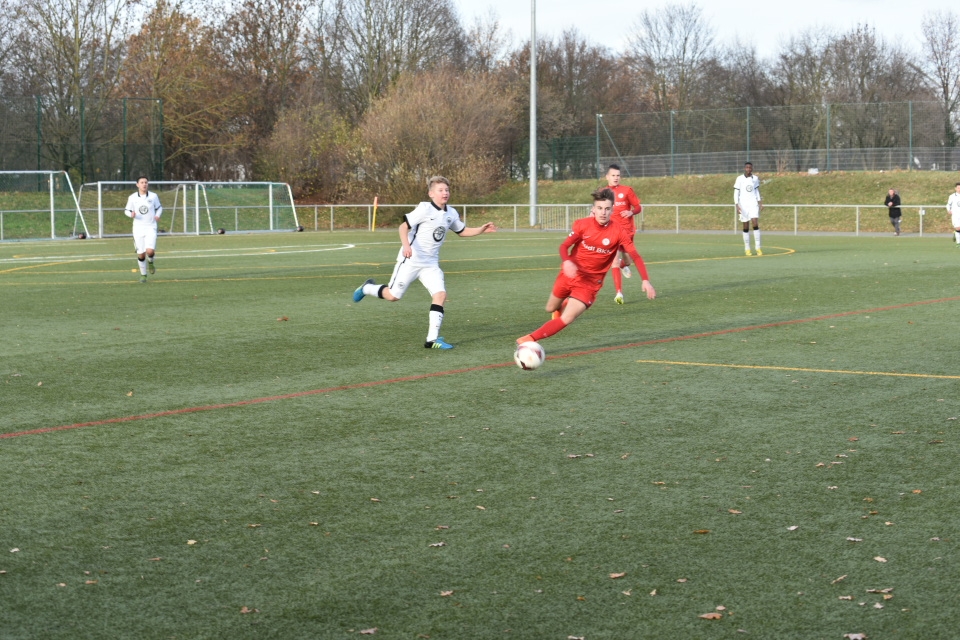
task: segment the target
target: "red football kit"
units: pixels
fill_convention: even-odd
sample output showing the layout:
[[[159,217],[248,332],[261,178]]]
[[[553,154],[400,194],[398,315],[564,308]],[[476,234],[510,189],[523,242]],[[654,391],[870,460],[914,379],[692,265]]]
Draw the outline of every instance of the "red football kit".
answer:
[[[611,219],[617,224],[626,227],[632,234],[636,229],[636,225],[634,220],[634,216],[642,211],[642,206],[640,200],[631,187],[623,185],[619,185],[615,187],[607,187],[614,192],[615,198],[612,215]],[[623,219],[622,214],[626,209],[635,215]]]
[[[633,258],[643,280],[648,280],[648,274],[642,258],[634,246],[632,232],[621,226],[610,222],[603,226],[598,223],[594,216],[575,220],[571,232],[560,246],[559,250],[562,260],[572,260],[578,269],[577,275],[571,279],[561,272],[554,283],[553,294],[561,299],[572,297],[582,302],[589,307],[596,300],[596,295],[602,286],[604,276],[616,257],[619,249],[623,249]]]

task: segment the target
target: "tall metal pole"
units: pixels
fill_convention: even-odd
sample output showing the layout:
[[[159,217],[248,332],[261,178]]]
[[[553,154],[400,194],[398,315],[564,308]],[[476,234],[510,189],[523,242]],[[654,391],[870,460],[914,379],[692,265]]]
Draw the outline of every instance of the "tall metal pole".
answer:
[[[529,140],[530,158],[529,162],[530,184],[529,196],[530,200],[530,227],[534,227],[537,223],[537,123],[536,116],[537,102],[536,57],[536,0],[531,0],[531,31],[530,54],[530,125]]]

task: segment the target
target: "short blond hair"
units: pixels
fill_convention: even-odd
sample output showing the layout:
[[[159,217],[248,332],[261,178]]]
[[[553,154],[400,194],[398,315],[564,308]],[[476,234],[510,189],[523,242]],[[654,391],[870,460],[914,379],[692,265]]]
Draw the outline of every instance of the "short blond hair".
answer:
[[[439,175],[432,176],[427,182],[428,191],[432,190],[433,186],[437,184],[445,184],[449,189],[450,183],[448,179],[444,177]]]

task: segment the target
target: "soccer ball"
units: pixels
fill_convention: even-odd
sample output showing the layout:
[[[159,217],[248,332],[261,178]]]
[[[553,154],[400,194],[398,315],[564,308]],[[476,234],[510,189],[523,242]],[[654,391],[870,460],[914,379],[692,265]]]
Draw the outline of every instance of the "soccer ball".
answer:
[[[514,355],[514,360],[519,367],[524,370],[532,370],[536,369],[542,365],[546,357],[544,349],[538,342],[525,342],[517,346]]]

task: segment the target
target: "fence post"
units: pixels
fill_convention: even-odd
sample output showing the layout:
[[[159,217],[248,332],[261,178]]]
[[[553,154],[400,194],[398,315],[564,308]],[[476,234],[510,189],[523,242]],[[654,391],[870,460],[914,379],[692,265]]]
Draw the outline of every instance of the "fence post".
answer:
[[[675,205],[676,219],[676,233],[679,234],[680,232],[680,205]]]
[[[794,204],[794,236],[798,235],[798,205]]]
[[[334,230],[334,205],[330,204],[332,205],[329,205],[330,209],[330,231],[333,232]]]
[[[235,231],[239,231],[239,206],[235,207]]]
[[[913,160],[913,101],[908,101],[909,119],[909,131],[908,135],[909,141],[909,156],[907,160],[908,171],[912,170]]]
[[[3,233],[3,213],[4,212],[0,211],[0,241],[4,240]]]
[[[856,228],[855,235],[859,237],[860,225],[860,206],[856,206]]]
[[[514,232],[518,232],[518,209],[517,205],[513,205],[514,230]]]
[[[925,210],[922,206],[919,210],[919,237],[923,237],[923,225],[925,214]],[[2,220],[0,220],[0,223],[2,223]]]
[[[315,231],[318,231],[318,205],[316,204],[314,205]]]

